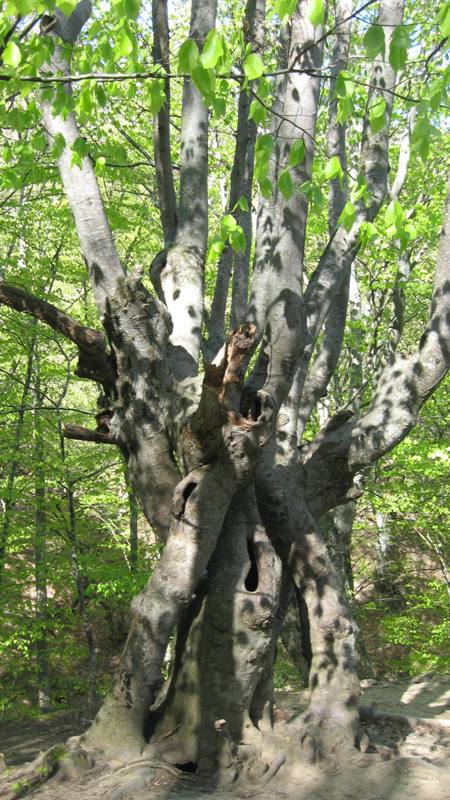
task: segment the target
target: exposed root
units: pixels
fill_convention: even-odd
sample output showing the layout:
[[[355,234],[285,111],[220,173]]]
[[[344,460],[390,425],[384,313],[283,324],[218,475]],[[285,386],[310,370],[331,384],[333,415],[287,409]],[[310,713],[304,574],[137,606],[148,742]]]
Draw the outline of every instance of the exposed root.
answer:
[[[286,761],[286,755],[284,751],[279,751],[269,766],[269,768],[264,776],[264,782],[267,783],[275,776]]]
[[[372,721],[402,723],[409,726],[411,730],[416,730],[422,728],[426,728],[433,731],[450,733],[450,719],[439,719],[413,717],[401,714],[381,711],[367,706],[359,706],[359,713],[361,721]]]
[[[38,757],[23,767],[19,769],[7,778],[5,788],[4,800],[14,800],[25,796],[56,774],[62,759],[68,756],[68,750],[62,745],[54,745],[46,751],[41,753]]]

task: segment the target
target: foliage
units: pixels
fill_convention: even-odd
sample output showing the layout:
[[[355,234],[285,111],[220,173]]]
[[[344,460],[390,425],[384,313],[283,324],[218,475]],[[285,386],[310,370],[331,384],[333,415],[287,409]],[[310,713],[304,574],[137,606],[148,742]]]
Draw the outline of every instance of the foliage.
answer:
[[[66,378],[75,358],[74,349],[40,326],[1,307],[0,426],[0,525],[9,525],[0,640],[3,714],[16,714],[38,695],[37,642],[46,638],[54,704],[66,704],[87,691],[85,635],[80,615],[70,539],[68,490],[74,488],[79,565],[99,659],[99,685],[110,671],[112,657],[125,635],[129,600],[144,584],[159,554],[152,535],[140,514],[138,568],[130,562],[130,503],[122,465],[117,455],[81,444],[60,445],[61,422],[92,421],[97,411],[96,392],[88,383]],[[61,135],[49,150],[41,124],[39,97],[48,98],[56,115],[76,112],[82,133],[72,145],[72,163],[79,166],[85,157],[92,159],[122,261],[130,271],[137,267],[146,275],[162,241],[149,129],[165,101],[165,69],[154,65],[150,55],[151,25],[146,4],[133,0],[94,4],[94,16],[72,51],[73,95],[62,84],[45,84],[45,69],[55,50],[54,40],[34,25],[24,34],[29,21],[58,8],[67,16],[75,6],[74,0],[10,0],[1,4],[1,158],[0,276],[64,308],[87,325],[99,324],[69,211],[54,164],[66,145]],[[207,304],[211,305],[218,262],[227,244],[238,255],[248,246],[237,213],[257,208],[258,198],[305,196],[310,202],[306,256],[309,276],[327,239],[327,201],[330,182],[349,183],[350,194],[339,219],[349,232],[355,223],[359,200],[367,198],[367,186],[353,168],[343,168],[337,156],[328,157],[326,141],[329,104],[336,98],[339,122],[347,124],[350,159],[355,161],[368,100],[368,79],[373,60],[386,51],[385,37],[371,8],[357,18],[351,37],[356,59],[337,76],[333,95],[327,80],[321,98],[312,179],[299,183],[295,169],[305,161],[307,143],[301,134],[290,146],[287,166],[273,184],[269,175],[275,144],[269,125],[279,26],[293,15],[295,2],[276,0],[265,22],[271,44],[260,54],[247,45],[242,26],[242,3],[221,4],[217,27],[210,31],[202,48],[189,36],[186,3],[173,3],[173,73],[170,78],[175,120],[180,113],[183,75],[191,76],[211,114],[209,255],[206,272]],[[394,29],[388,55],[390,64],[401,73],[394,113],[391,149],[392,175],[397,167],[401,140],[411,109],[415,109],[409,171],[402,197],[387,204],[377,219],[361,228],[361,248],[355,272],[359,296],[348,319],[342,357],[326,399],[328,414],[352,403],[356,392],[360,409],[366,406],[384,359],[391,346],[398,261],[405,252],[413,263],[411,276],[402,287],[410,309],[400,347],[410,353],[426,318],[444,197],[448,127],[444,119],[450,69],[438,42],[449,35],[450,5],[445,2],[433,16],[423,2],[410,3],[404,25]],[[381,669],[407,671],[445,668],[448,599],[440,572],[440,547],[448,563],[449,514],[445,491],[450,456],[444,425],[450,403],[444,386],[430,402],[417,430],[367,480],[370,503],[361,503],[354,547],[355,579],[373,588],[372,594],[355,595],[360,623],[375,635],[370,655],[394,645]],[[257,127],[254,193],[227,207],[240,86],[251,92],[250,116]],[[395,600],[377,597],[375,547],[363,545],[361,531],[378,536],[372,517],[378,510],[388,517],[393,544]],[[35,496],[32,483],[39,469],[45,482],[47,602],[45,626],[36,616]],[[369,104],[368,119],[373,133],[382,133],[386,123],[386,102],[378,93]],[[291,667],[282,653],[276,667],[276,686],[296,685]],[[316,27],[324,23],[324,3],[312,0],[308,17]],[[36,419],[41,419],[44,456],[36,458]],[[413,579],[410,568],[422,560],[426,567]],[[173,161],[178,163],[180,143],[172,137]],[[332,35],[326,41],[326,64],[332,58]],[[430,78],[426,59],[435,48]],[[309,430],[314,433],[320,425],[318,413]],[[30,386],[23,384],[30,363]]]

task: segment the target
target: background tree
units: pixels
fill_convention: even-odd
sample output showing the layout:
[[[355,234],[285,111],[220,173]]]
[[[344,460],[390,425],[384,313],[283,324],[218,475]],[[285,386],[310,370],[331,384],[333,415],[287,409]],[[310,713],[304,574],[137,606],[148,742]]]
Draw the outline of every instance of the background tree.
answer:
[[[119,447],[145,516],[165,548],[148,584],[132,601],[132,623],[111,690],[82,744],[130,758],[143,750],[172,763],[234,778],[243,766],[256,774],[280,768],[280,735],[272,716],[274,652],[289,604],[298,604],[309,665],[310,707],[289,728],[288,764],[304,748],[314,759],[354,748],[358,730],[358,679],[356,674],[355,627],[339,577],[316,521],[361,494],[361,474],[404,439],[449,367],[448,204],[440,242],[429,314],[425,314],[419,343],[404,321],[404,309],[417,234],[411,210],[400,205],[410,151],[426,160],[434,139],[448,79],[441,54],[448,31],[448,6],[425,28],[418,5],[406,11],[401,0],[383,0],[369,20],[343,2],[330,14],[321,2],[277,2],[267,18],[264,3],[249,1],[230,24],[229,7],[217,10],[215,2],[192,2],[187,40],[182,25],[170,40],[167,4],[121,2],[102,12],[89,2],[42,3],[30,20],[26,4],[10,4],[4,17],[4,71],[9,131],[5,159],[21,159],[21,169],[5,168],[4,181],[16,203],[9,213],[22,218],[31,196],[41,202],[48,181],[58,198],[61,187],[72,215],[103,333],[93,327],[93,309],[85,309],[86,325],[30,289],[1,282],[0,302],[43,321],[78,347],[77,375],[102,385],[95,431],[75,423],[66,425],[65,437]],[[346,385],[349,400],[317,429],[312,413],[350,351],[357,352],[362,332],[355,287],[363,254],[373,246],[391,267],[392,305],[372,283],[370,316],[375,333],[367,365],[357,356]],[[142,202],[139,225],[125,224],[124,206],[137,178],[107,181],[108,169],[122,169],[116,143],[119,135],[139,156],[137,176],[161,211],[161,241],[147,236],[151,214]],[[220,226],[208,220],[209,139],[236,123],[237,138]],[[170,684],[163,698],[160,694],[165,653],[176,628],[176,645]],[[210,314],[205,316],[205,291],[213,282],[213,260],[221,259]],[[395,322],[386,348],[378,346],[391,307]],[[149,152],[151,133],[140,117],[154,114],[153,153]],[[230,275],[232,331],[226,338]],[[438,207],[442,213],[444,184],[441,165]],[[128,101],[132,110],[125,125],[120,118]],[[64,259],[64,226],[56,267]],[[80,278],[77,303],[88,289]],[[80,612],[88,635],[77,578]],[[65,475],[68,500],[74,483]],[[153,290],[142,269],[149,265]],[[255,249],[249,290],[250,255]],[[398,140],[409,125],[410,138]]]

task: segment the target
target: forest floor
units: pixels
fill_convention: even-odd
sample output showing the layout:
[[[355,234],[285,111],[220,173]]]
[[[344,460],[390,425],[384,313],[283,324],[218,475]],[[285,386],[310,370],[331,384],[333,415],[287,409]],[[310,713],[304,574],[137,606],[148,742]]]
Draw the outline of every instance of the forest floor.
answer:
[[[174,773],[163,769],[153,770],[143,783],[136,782],[124,791],[124,777],[113,770],[119,765],[99,763],[76,780],[62,782],[58,775],[33,792],[33,798],[49,800],[150,800],[242,800],[255,797],[271,800],[396,800],[450,800],[450,676],[426,675],[411,680],[379,681],[363,681],[361,703],[375,711],[407,716],[410,723],[392,718],[362,723],[370,743],[367,754],[355,762],[347,761],[328,768],[299,761],[295,771],[290,770],[289,779],[283,776],[283,768],[269,785],[239,783],[232,789],[215,789],[202,785],[196,775]],[[9,769],[30,760],[41,751],[82,731],[89,723],[77,712],[71,711],[24,722],[0,724],[0,750]],[[277,692],[276,703],[280,715],[302,712],[305,702],[304,693]],[[426,725],[411,725],[411,718],[426,718]]]

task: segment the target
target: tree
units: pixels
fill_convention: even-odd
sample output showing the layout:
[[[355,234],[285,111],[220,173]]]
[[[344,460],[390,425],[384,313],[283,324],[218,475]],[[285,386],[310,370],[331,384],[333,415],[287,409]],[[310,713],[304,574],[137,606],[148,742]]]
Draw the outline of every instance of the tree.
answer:
[[[449,368],[449,202],[446,208],[428,319],[418,344],[402,340],[404,256],[414,246],[415,226],[398,199],[406,178],[409,149],[426,160],[448,80],[440,58],[448,32],[448,6],[428,29],[418,58],[408,65],[409,28],[418,24],[412,8],[405,24],[403,0],[382,0],[362,39],[358,16],[347,0],[337,2],[334,19],[322,2],[277,2],[268,21],[263,0],[248,0],[232,47],[216,22],[215,0],[192,1],[189,36],[172,55],[167,4],[162,0],[152,2],[152,64],[148,66],[145,3],[119,2],[104,19],[90,1],[39,4],[39,37],[23,3],[12,4],[18,15],[4,34],[4,80],[18,90],[17,124],[22,128],[40,118],[74,221],[103,332],[82,324],[46,300],[10,283],[0,283],[0,301],[49,325],[76,345],[79,355],[77,374],[102,386],[97,429],[67,425],[65,437],[117,447],[126,459],[128,474],[145,515],[165,548],[147,586],[132,602],[132,623],[112,688],[81,744],[129,759],[143,752],[177,765],[234,779],[243,770],[266,778],[307,750],[314,759],[353,749],[357,740],[359,683],[356,672],[355,629],[341,582],[316,523],[327,512],[356,498],[361,491],[354,479],[402,441]],[[163,241],[151,264],[152,290],[141,270],[127,270],[109,223],[98,182],[107,160],[93,157],[77,123],[97,113],[88,95],[93,89],[100,107],[108,102],[102,85],[120,87],[128,81],[154,114],[153,155],[130,130],[122,135],[145,160],[153,159]],[[352,268],[359,253],[378,235],[398,257],[397,302],[398,334],[374,361],[373,391],[365,403],[339,410],[307,443],[302,436],[338,365],[346,330]],[[273,662],[285,615],[292,602],[299,609],[309,668],[310,706],[289,728],[289,745],[273,721]],[[237,130],[226,212],[208,250],[208,131],[227,111]],[[179,76],[182,80],[179,162],[174,170],[171,123]],[[434,81],[422,80],[418,98],[404,93],[398,75],[410,81],[434,63]],[[214,258],[219,259],[210,316],[205,320],[205,286]],[[164,655],[176,630],[176,643],[169,685],[161,695]],[[407,128],[409,108],[417,108],[406,147],[397,149],[396,128]],[[352,53],[366,56],[370,65],[361,74],[351,65]],[[398,160],[394,181],[389,182],[390,158]],[[226,336],[230,277],[231,332]],[[275,34],[276,46],[264,53],[269,34]],[[37,134],[33,145],[43,153],[46,142]],[[107,40],[112,30],[117,38],[113,53]],[[328,221],[325,212],[325,184],[329,184]],[[103,68],[117,59],[122,71]],[[30,102],[30,84],[41,86]]]

